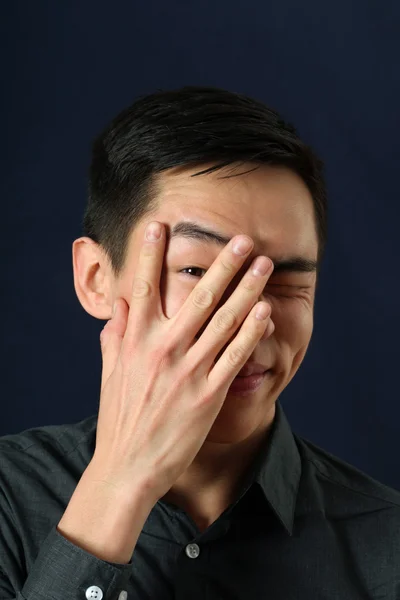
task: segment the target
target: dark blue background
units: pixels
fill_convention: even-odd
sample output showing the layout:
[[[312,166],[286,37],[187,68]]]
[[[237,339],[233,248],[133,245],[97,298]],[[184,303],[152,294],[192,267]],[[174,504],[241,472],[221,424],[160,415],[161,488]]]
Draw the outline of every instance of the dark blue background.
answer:
[[[128,2],[18,0],[3,7],[2,126],[3,133],[1,191],[1,275],[2,355],[0,435],[39,425],[75,422],[97,411],[101,370],[99,335],[104,323],[86,315],[75,294],[72,275],[72,241],[81,235],[80,224],[85,202],[86,178],[92,137],[118,112],[140,94],[185,85],[209,84],[252,95],[277,109],[322,156],[326,163],[330,211],[329,240],[316,302],[313,340],[300,370],[280,398],[295,431],[389,485],[400,489],[399,411],[399,212],[400,3],[339,0],[333,2],[285,0],[269,3],[264,1]]]

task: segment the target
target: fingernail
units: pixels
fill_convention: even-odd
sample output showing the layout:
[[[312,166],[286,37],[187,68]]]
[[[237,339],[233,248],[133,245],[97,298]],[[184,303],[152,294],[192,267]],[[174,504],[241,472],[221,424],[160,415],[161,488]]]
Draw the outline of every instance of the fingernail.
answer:
[[[159,239],[161,235],[161,225],[157,222],[152,222],[147,226],[146,231],[146,239],[149,241],[155,241]]]
[[[235,254],[243,256],[244,255],[249,251],[252,246],[252,242],[249,238],[243,237],[237,240],[234,244],[232,249]]]
[[[271,261],[266,257],[262,256],[257,258],[256,258],[252,266],[252,271],[254,275],[262,275],[262,276],[267,274],[271,266]]]
[[[116,301],[113,305],[112,313],[112,317],[114,318],[116,311],[116,306],[117,308]]]
[[[263,320],[267,318],[271,311],[270,310],[269,306],[268,306],[264,303],[258,306],[256,310],[256,319],[261,320]]]

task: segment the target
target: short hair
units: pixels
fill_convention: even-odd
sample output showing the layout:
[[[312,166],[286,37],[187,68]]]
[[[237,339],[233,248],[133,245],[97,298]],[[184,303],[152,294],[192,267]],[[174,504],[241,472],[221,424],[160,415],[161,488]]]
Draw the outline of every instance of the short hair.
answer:
[[[284,166],[299,174],[312,195],[318,244],[318,265],[320,265],[325,247],[327,234],[327,213],[326,190],[323,172],[323,163],[311,148],[299,138],[294,127],[282,119],[278,112],[259,101],[242,94],[211,86],[186,86],[175,90],[158,90],[148,95],[139,96],[131,105],[118,114],[93,142],[89,179],[88,199],[82,222],[83,234],[100,244],[110,262],[112,271],[117,278],[124,268],[130,236],[137,222],[157,209],[159,198],[158,174],[173,167],[213,164],[213,166],[192,175],[197,176],[240,162],[262,165]]]

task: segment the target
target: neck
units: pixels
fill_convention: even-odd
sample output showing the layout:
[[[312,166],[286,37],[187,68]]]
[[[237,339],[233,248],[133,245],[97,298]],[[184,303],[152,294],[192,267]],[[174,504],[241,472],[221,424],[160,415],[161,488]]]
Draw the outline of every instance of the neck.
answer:
[[[248,475],[249,470],[269,435],[275,414],[275,405],[267,422],[248,438],[237,443],[225,444],[206,440],[190,466],[178,479],[162,499],[183,509],[199,524],[210,524],[238,497]]]

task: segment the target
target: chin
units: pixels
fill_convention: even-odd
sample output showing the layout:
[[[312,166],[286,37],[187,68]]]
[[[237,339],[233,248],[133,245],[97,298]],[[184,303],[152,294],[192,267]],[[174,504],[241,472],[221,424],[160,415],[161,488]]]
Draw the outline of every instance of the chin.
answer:
[[[265,393],[253,394],[253,397],[258,396],[256,403],[249,403],[249,400],[242,397],[237,397],[233,394],[227,394],[225,402],[215,420],[205,440],[204,441],[222,444],[236,444],[242,442],[251,437],[257,432],[268,429],[274,419],[275,413],[275,403],[274,399],[268,398]]]

